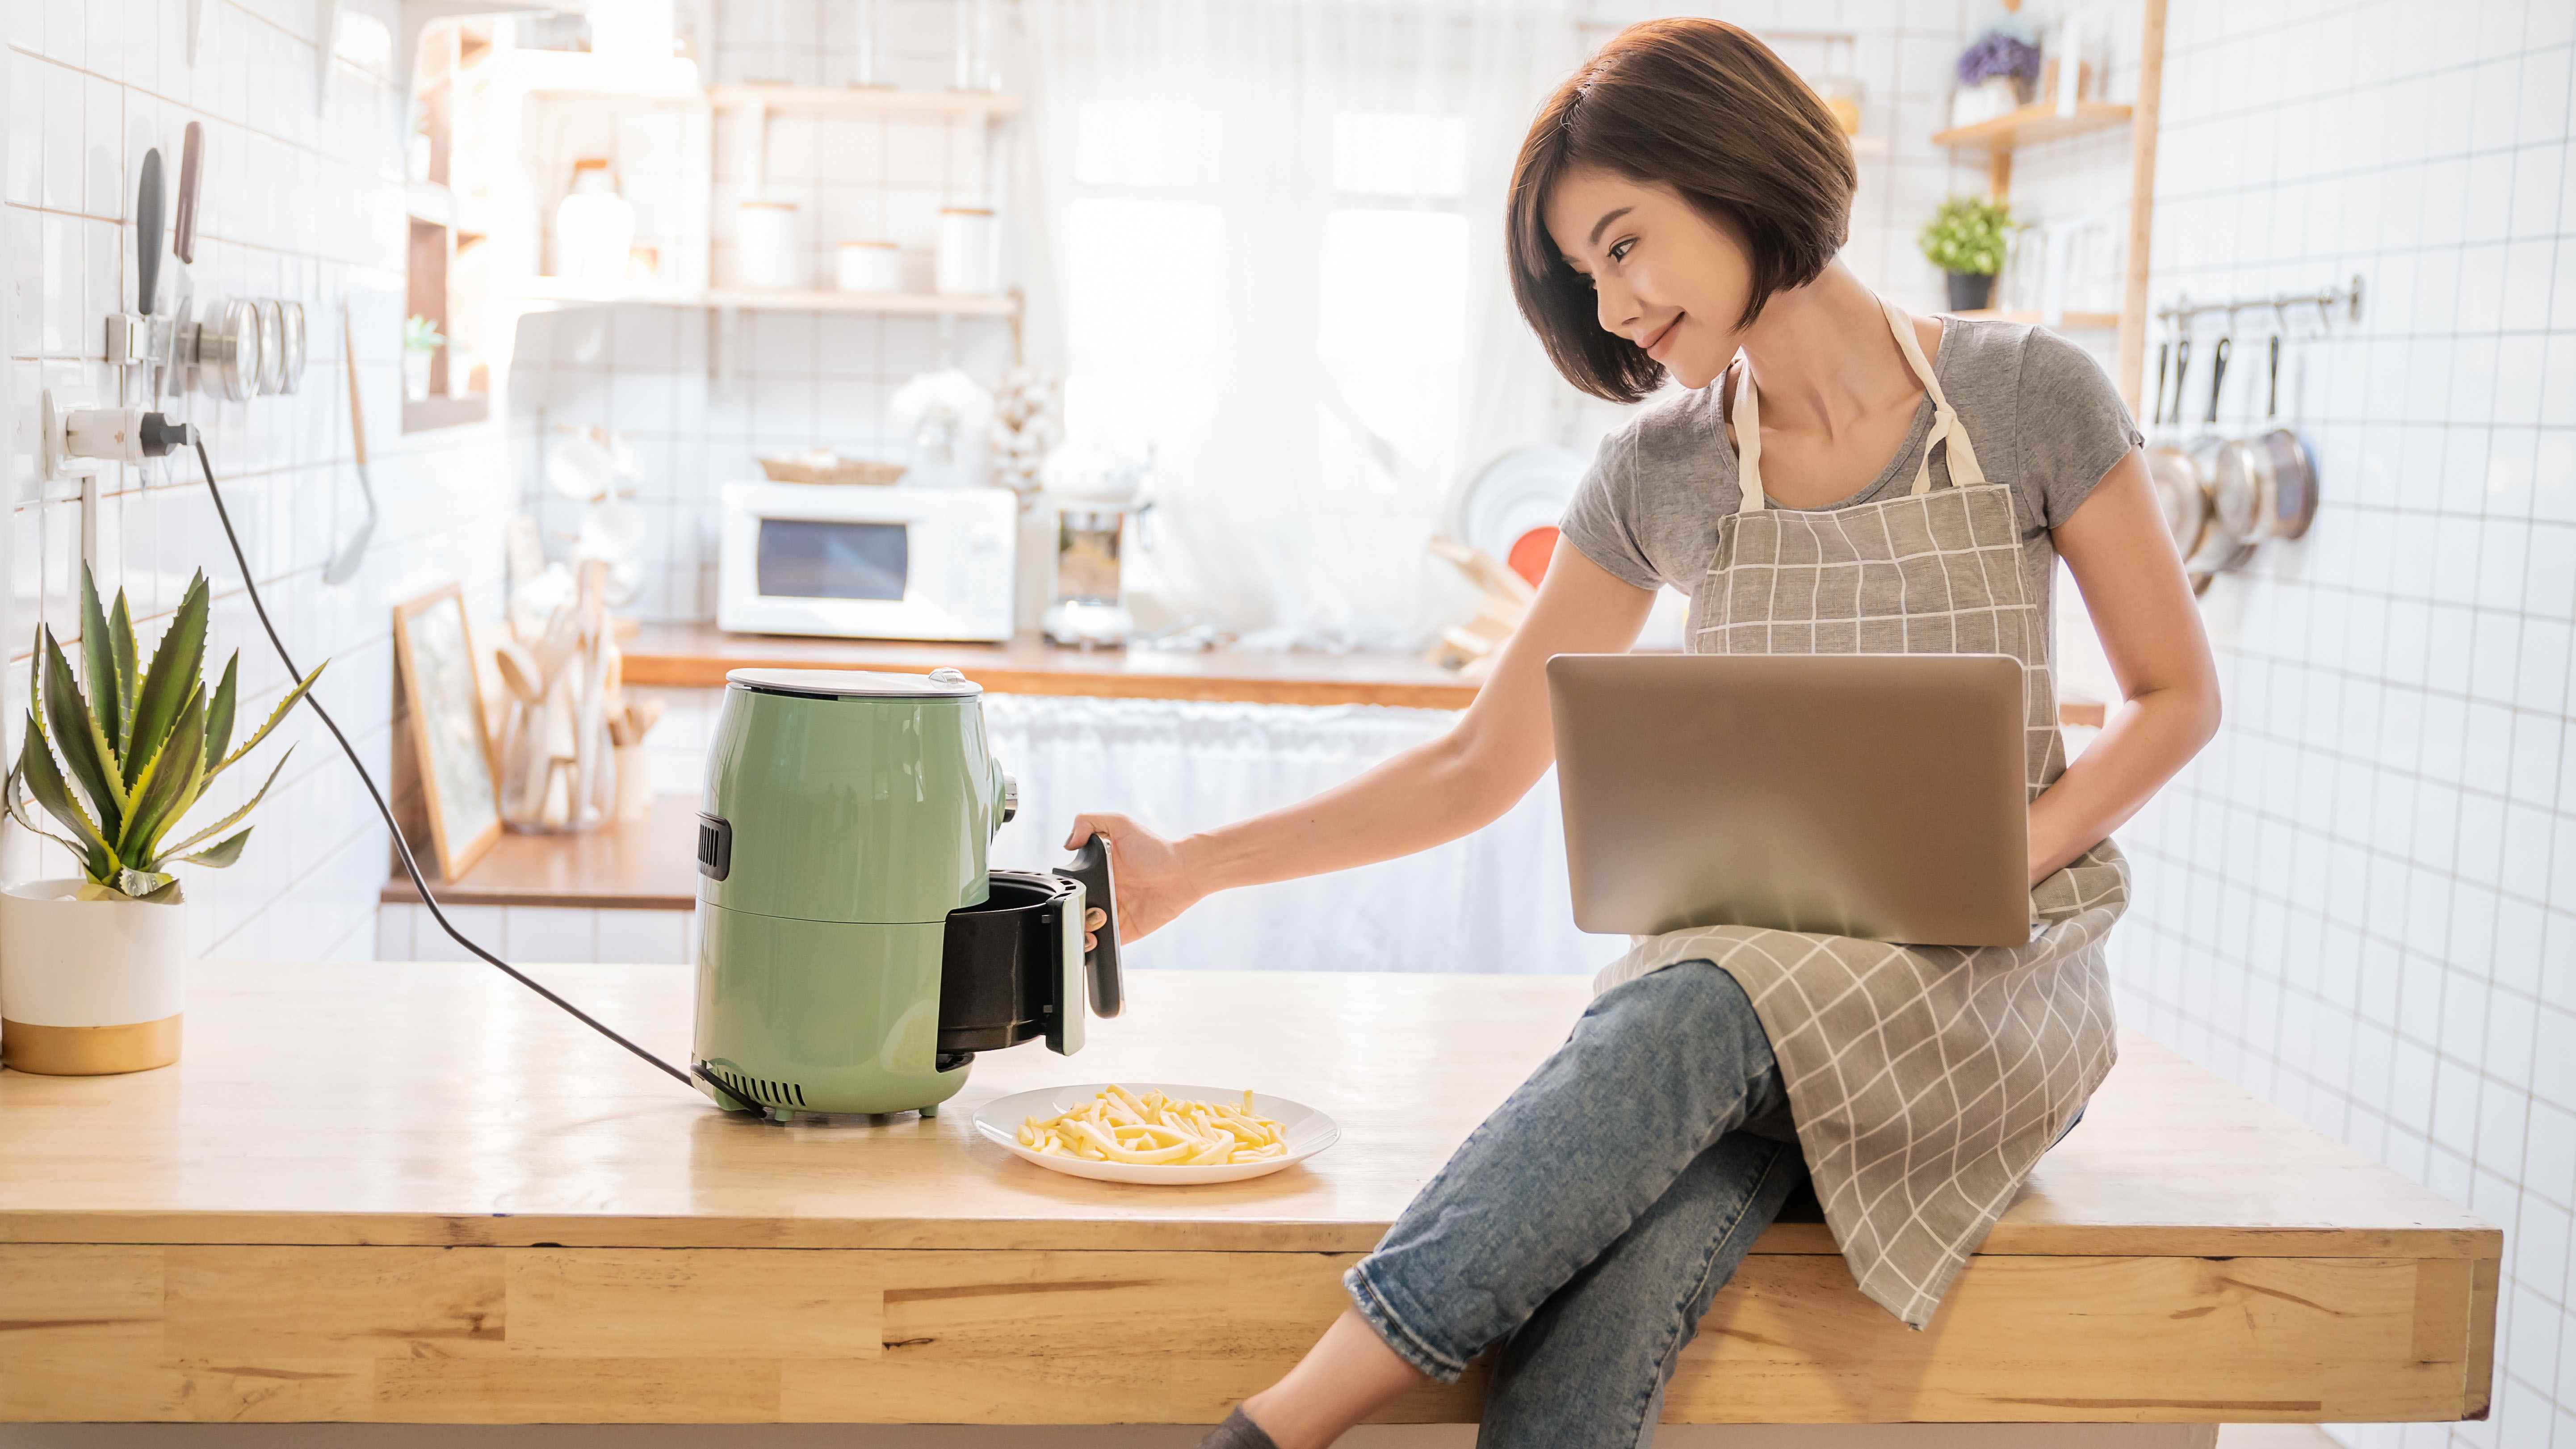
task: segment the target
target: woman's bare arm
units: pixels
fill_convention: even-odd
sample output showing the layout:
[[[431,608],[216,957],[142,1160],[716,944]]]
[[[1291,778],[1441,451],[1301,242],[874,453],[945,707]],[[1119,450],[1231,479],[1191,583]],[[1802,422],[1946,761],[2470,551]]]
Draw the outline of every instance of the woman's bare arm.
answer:
[[[2124,822],[2206,744],[2219,725],[2220,703],[2216,671],[2196,604],[2154,498],[2141,451],[2133,449],[2112,468],[2053,536],[2077,583],[2125,701],[2110,711],[2101,734],[2032,805],[2029,826],[2030,871],[2033,884],[2076,858]]]
[[[1470,833],[1504,814],[1545,771],[1555,756],[1544,665],[1556,653],[1622,652],[1635,643],[1655,595],[1619,579],[1567,545],[1558,547],[1528,615],[1507,642],[1492,673],[1455,726],[1443,736],[1392,756],[1349,781],[1301,802],[1180,840],[1165,842],[1123,815],[1087,814],[1077,817],[1067,842],[1070,849],[1097,832],[1107,835],[1118,874],[1122,932],[1141,937],[1215,890],[1330,872],[1414,853]]]

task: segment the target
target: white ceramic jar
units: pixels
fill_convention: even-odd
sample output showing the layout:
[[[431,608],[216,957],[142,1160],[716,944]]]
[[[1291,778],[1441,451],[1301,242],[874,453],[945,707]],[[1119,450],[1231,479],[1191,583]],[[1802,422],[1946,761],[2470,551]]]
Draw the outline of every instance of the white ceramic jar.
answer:
[[[633,207],[616,192],[606,158],[585,158],[575,161],[573,185],[557,207],[555,235],[555,273],[563,280],[602,290],[618,288],[626,281],[636,223]]]
[[[836,254],[836,281],[841,291],[865,293],[895,292],[901,289],[900,250],[893,241],[860,240],[840,242]]]
[[[738,284],[746,288],[793,289],[804,285],[797,242],[798,209],[795,203],[759,200],[740,202],[737,215],[736,242],[736,272]]]
[[[943,294],[989,294],[999,291],[998,227],[993,210],[977,207],[943,207],[938,214],[935,290]]]
[[[73,1075],[120,1073],[167,1065],[179,1057],[186,956],[186,917],[184,904],[76,899],[80,879],[50,879],[0,887],[0,1056],[11,1069],[40,1074]]]

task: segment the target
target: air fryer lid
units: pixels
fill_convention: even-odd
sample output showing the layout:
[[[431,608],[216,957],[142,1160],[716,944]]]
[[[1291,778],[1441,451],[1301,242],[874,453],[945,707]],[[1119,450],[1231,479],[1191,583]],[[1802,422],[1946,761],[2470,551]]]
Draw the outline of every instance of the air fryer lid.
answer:
[[[942,667],[923,675],[857,670],[746,668],[727,672],[727,683],[758,692],[814,698],[869,699],[971,698],[981,695],[983,688],[952,667]]]

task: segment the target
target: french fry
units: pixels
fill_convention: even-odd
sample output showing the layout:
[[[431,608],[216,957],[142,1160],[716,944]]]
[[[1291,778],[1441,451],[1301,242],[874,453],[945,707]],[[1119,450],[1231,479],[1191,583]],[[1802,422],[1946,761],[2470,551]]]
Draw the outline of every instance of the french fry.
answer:
[[[1285,1156],[1283,1124],[1257,1114],[1250,1089],[1243,1092],[1241,1104],[1174,1100],[1157,1089],[1140,1094],[1112,1083],[1089,1101],[1067,1109],[1050,1118],[1028,1117],[1016,1136],[1022,1146],[1041,1153],[1089,1160],[1171,1165],[1203,1165],[1249,1162]]]

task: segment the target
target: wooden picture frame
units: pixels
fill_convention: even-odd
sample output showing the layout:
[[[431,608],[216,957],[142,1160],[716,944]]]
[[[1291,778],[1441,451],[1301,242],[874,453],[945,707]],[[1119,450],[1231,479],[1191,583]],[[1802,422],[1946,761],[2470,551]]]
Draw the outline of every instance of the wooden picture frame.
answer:
[[[453,882],[493,846],[502,833],[493,745],[488,731],[479,673],[461,588],[453,582],[396,606],[393,621],[398,677],[407,707],[408,729],[440,876]]]

